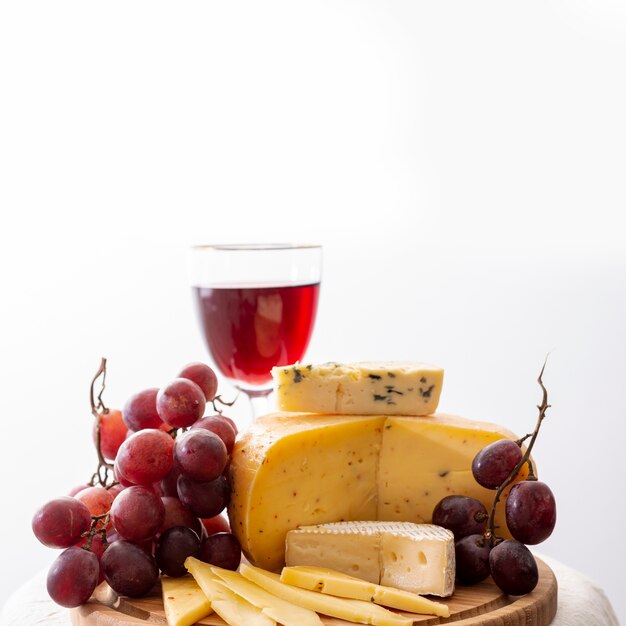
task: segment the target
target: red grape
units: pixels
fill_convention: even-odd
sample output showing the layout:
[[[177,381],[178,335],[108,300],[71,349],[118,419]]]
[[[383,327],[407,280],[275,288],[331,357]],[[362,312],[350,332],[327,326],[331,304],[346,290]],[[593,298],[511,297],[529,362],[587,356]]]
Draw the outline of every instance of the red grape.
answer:
[[[89,484],[81,484],[83,485],[78,485],[74,487],[69,491],[68,496],[74,497],[76,494],[90,486]]]
[[[177,526],[185,526],[192,529],[198,536],[202,535],[203,525],[199,518],[193,515],[189,510],[185,508],[177,497],[165,496],[161,498],[164,506],[165,514],[161,527],[160,532],[163,532],[168,529]]]
[[[38,540],[49,548],[67,548],[75,544],[81,539],[81,535],[90,528],[91,516],[89,509],[85,504],[70,496],[64,496],[50,501],[40,507],[33,517],[32,524],[33,531]]]
[[[174,577],[182,577],[188,572],[184,565],[185,559],[190,556],[196,557],[200,549],[200,540],[195,532],[186,526],[175,526],[165,531],[160,537],[157,543],[155,554],[156,561],[159,568],[164,574]]]
[[[177,484],[178,478],[181,472],[175,463],[171,470],[161,481],[160,485],[163,496],[169,496],[173,497],[178,498],[177,488]]]
[[[104,515],[110,511],[113,500],[113,495],[109,491],[102,487],[98,486],[93,486],[85,489],[76,494],[75,498],[81,502],[88,508],[91,515],[96,516]],[[100,520],[95,528],[101,529],[104,525],[104,520]]]
[[[482,534],[473,534],[462,538],[455,543],[456,570],[456,578],[461,584],[471,585],[485,580],[490,575],[489,558],[491,547],[489,543]]]
[[[162,525],[165,514],[165,509],[160,497],[145,487],[137,486],[127,487],[115,500],[111,508],[111,520],[115,529],[123,539],[136,542],[151,538],[158,532]]]
[[[215,480],[208,482],[201,482],[193,480],[182,474],[178,480],[178,492],[179,498],[183,505],[195,515],[203,518],[212,517],[220,513],[228,503],[230,495],[230,489],[224,476],[220,476]]]
[[[535,587],[538,581],[538,570],[536,562],[530,550],[522,543],[512,540],[505,540],[492,549],[489,558],[491,573],[494,581],[501,590],[510,595],[521,595],[531,592]]]
[[[120,492],[124,490],[126,486],[119,482],[115,484],[107,489],[110,495],[112,495],[113,499],[115,499]]]
[[[213,416],[206,416],[192,425],[191,429],[203,429],[214,433],[223,441],[229,454],[231,453],[235,443],[236,435],[235,431],[228,420],[219,415]]]
[[[472,472],[475,479],[481,486],[490,489],[497,489],[507,478],[516,466],[521,460],[523,455],[520,446],[515,442],[508,439],[501,439],[490,444],[479,451],[475,457],[472,464]]]
[[[225,532],[221,532],[209,536],[202,541],[198,558],[203,561],[222,568],[235,571],[239,566],[241,558],[241,547],[237,539],[233,534]]]
[[[122,476],[118,467],[117,463],[114,464],[113,473],[115,479],[118,483],[124,487],[132,486],[133,483],[127,480]],[[128,431],[130,435],[136,434],[132,431]]]
[[[100,532],[96,532],[93,536],[91,543],[90,551],[94,553],[98,559],[99,563],[99,573],[98,584],[104,580],[104,574],[100,564],[100,560],[105,550],[105,546],[103,543],[102,535]],[[88,537],[85,537],[75,545],[76,547],[83,548],[88,542]],[[107,533],[107,543],[111,543],[116,540],[116,537],[109,539],[109,533]]]
[[[114,460],[117,454],[118,449],[127,436],[128,429],[119,410],[108,410],[108,412],[100,414],[100,448],[104,458],[110,461]],[[97,432],[95,419],[92,432],[94,444],[97,446]]]
[[[178,378],[182,378],[190,380],[195,383],[200,387],[204,394],[206,401],[210,401],[214,399],[217,391],[218,383],[215,372],[208,366],[199,362],[194,362],[185,366],[178,376]]]
[[[234,420],[222,414],[219,414],[221,418],[229,423],[233,429],[235,433],[235,435],[237,435],[239,431]]]
[[[157,397],[157,409],[162,420],[174,428],[188,427],[202,417],[205,409],[206,401],[201,388],[195,383],[185,378],[177,378],[159,390]]]
[[[87,602],[92,594],[98,582],[100,570],[98,559],[95,554],[78,547],[70,547],[60,554],[53,563],[47,575],[47,589],[50,596],[56,603],[64,607],[71,608],[76,607]]]
[[[131,431],[139,431],[143,429],[157,429],[161,427],[163,423],[157,411],[156,401],[158,389],[154,388],[150,388],[133,395],[126,403],[123,410],[123,420]]]
[[[149,486],[165,477],[173,467],[173,455],[174,441],[171,436],[161,430],[153,429],[144,429],[134,434],[125,441],[120,448],[115,464],[117,471],[126,480],[138,485]]]
[[[553,532],[556,522],[556,504],[554,496],[550,488],[545,483],[538,481],[524,481],[513,486],[507,499],[505,508],[507,525],[513,537],[524,544],[533,545],[540,543],[549,537]]]
[[[118,594],[133,597],[140,597],[148,593],[157,582],[159,574],[159,570],[153,557],[136,544],[123,540],[119,540],[109,546],[105,552],[101,561],[106,581]]]
[[[174,456],[177,465],[186,476],[198,481],[211,481],[221,475],[226,465],[228,458],[226,447],[221,439],[215,434],[207,430],[198,429],[189,431],[177,437],[174,448]]]
[[[457,495],[444,497],[436,506],[432,515],[432,523],[448,529],[452,531],[457,541],[462,538],[469,535],[481,534],[485,531],[488,517],[487,511],[484,505],[476,499],[470,497]]]
[[[231,530],[228,520],[224,517],[220,515],[217,515],[210,518],[204,518],[200,520],[204,527],[208,536],[220,532],[230,532]]]

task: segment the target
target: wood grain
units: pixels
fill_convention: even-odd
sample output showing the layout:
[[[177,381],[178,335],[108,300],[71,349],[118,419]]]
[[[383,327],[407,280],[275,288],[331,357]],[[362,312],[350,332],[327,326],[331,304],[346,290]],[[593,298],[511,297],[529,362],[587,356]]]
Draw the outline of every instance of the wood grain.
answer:
[[[557,607],[557,582],[552,570],[538,558],[539,580],[536,590],[525,596],[517,597],[504,595],[490,579],[473,587],[458,587],[452,597],[445,600],[451,611],[450,618],[442,618],[404,613],[420,626],[429,626],[452,623],[456,626],[548,626],[555,616]],[[89,603],[70,611],[73,626],[128,626],[140,624],[166,624],[159,587],[155,588],[149,596],[140,599],[118,598],[112,590],[103,583]],[[214,614],[197,623],[203,626],[224,626],[223,620]],[[349,622],[334,618],[321,616],[325,626],[346,626]]]

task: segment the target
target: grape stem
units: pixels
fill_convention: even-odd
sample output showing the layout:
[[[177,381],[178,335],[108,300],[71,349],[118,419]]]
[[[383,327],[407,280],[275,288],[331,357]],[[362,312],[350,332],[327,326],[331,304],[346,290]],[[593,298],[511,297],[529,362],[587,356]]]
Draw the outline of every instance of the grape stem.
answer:
[[[105,550],[107,545],[106,530],[106,526],[109,524],[110,512],[104,514],[91,516],[91,524],[89,530],[85,532],[82,536],[87,538],[86,543],[81,547],[88,551],[92,551],[92,545],[93,539],[96,534],[101,534],[103,547]],[[98,524],[102,521],[101,527],[98,529]]]
[[[98,458],[98,467],[92,476],[89,485],[94,486],[97,482],[101,486],[107,488],[112,486],[110,473],[112,473],[113,465],[107,462],[102,453],[101,446],[101,415],[109,412],[103,401],[102,396],[105,389],[106,375],[106,358],[102,357],[99,368],[93,378],[90,387],[90,401],[91,411],[95,419],[96,439],[96,447]],[[95,394],[95,387],[97,380],[102,377],[100,390],[97,396]]]
[[[226,401],[222,399],[221,395],[215,396],[211,402],[214,410],[221,415],[224,409],[219,408],[217,403],[218,403],[226,407],[230,407],[234,405],[240,394],[237,394],[234,399],[230,402],[226,402]]]
[[[539,412],[534,431],[528,435],[519,440],[520,444],[530,436],[530,441],[522,458],[502,484],[498,488],[494,497],[492,508],[489,517],[488,526],[485,532],[485,537],[493,547],[503,540],[495,534],[495,514],[498,503],[504,491],[517,477],[524,464],[528,462],[529,470],[527,480],[537,480],[534,471],[534,467],[530,458],[531,452],[537,438],[542,422],[546,415],[547,409],[551,407],[548,403],[548,394],[542,379],[547,362],[548,356],[546,356],[540,373],[537,381],[542,390],[542,399],[541,404],[537,406]]]

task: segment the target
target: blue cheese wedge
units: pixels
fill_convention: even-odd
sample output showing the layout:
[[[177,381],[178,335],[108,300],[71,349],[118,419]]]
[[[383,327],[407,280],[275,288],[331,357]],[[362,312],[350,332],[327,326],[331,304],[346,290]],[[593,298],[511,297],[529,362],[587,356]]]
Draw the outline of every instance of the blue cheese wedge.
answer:
[[[357,521],[353,522],[339,522],[300,527],[287,533],[286,542],[286,566],[301,566],[324,567],[376,584],[392,587],[418,594],[429,594],[444,597],[451,595],[454,590],[455,568],[455,550],[453,534],[448,530],[432,524],[416,524],[408,522]]]
[[[443,384],[443,369],[417,362],[400,362],[360,362],[348,364],[328,363],[318,365],[297,363],[293,365],[274,367],[272,371],[278,406],[281,411],[325,413],[352,415],[394,415],[417,416],[431,415],[436,411]]]

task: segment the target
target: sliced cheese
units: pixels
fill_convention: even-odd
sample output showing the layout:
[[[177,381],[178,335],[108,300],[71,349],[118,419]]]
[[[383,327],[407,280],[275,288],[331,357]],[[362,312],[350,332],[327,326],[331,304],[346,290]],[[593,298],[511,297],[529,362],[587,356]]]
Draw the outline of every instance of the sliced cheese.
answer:
[[[285,626],[323,626],[322,622],[319,617],[314,611],[301,607],[282,599],[251,582],[238,573],[213,566],[210,570],[232,591],[261,610],[266,615]]]
[[[505,437],[518,439],[513,433],[499,426],[441,414],[429,417],[348,416],[286,413],[276,413],[258,419],[236,443],[232,454],[231,467],[232,496],[229,509],[230,525],[249,561],[270,571],[280,571],[285,561],[285,538],[288,531],[298,527],[338,521],[375,520],[430,522],[434,506],[445,496],[456,493],[476,497],[490,510],[494,492],[480,487],[471,476],[472,459],[484,445]],[[505,506],[499,506],[496,520],[502,535],[508,537],[503,512]],[[369,553],[365,543],[361,542],[353,550],[364,558],[363,570]]]
[[[288,532],[286,542],[286,565],[302,565],[326,567],[361,578],[372,583],[390,586],[415,593],[448,596],[454,591],[455,565],[454,536],[449,530],[429,524],[415,524],[408,522],[345,522],[303,527]],[[368,556],[367,565],[363,568],[363,558],[358,554],[360,546]]]
[[[353,622],[383,626],[411,626],[414,620],[400,616],[373,603],[335,597],[321,594],[282,583],[279,575],[242,563],[240,570],[243,576],[277,596],[295,604],[305,607],[323,614]]]
[[[181,578],[171,578],[163,576],[161,580],[164,609],[168,626],[191,626],[213,612],[209,600],[193,578],[189,576]]]
[[[280,578],[284,583],[330,595],[367,601],[371,601],[388,607],[420,614],[427,614],[445,617],[449,617],[450,613],[447,605],[425,598],[417,594],[394,588],[375,584],[323,567],[292,566],[283,568]]]
[[[212,608],[229,626],[276,626],[276,621],[262,613],[260,609],[254,606],[223,585],[221,581],[211,571],[211,566],[193,557],[188,557],[185,561],[185,565],[209,600]]]
[[[279,408],[284,411],[363,415],[375,414],[396,415],[430,415],[436,411],[443,383],[443,369],[416,362],[359,362],[350,364],[327,363],[319,365],[302,364],[274,367],[272,371]]]

